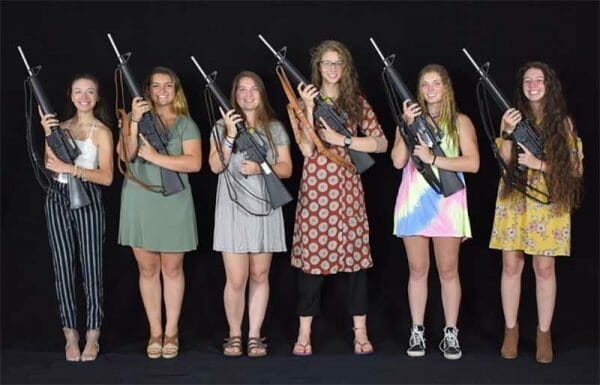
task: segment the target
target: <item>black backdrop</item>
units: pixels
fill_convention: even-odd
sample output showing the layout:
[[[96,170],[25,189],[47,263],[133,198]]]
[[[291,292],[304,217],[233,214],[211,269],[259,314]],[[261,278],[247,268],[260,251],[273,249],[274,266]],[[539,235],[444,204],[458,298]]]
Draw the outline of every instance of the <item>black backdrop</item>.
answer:
[[[527,60],[545,60],[557,70],[583,143],[586,194],[583,206],[573,217],[572,257],[558,260],[558,296],[553,328],[558,349],[581,344],[597,346],[598,332],[598,2],[289,2],[22,2],[1,2],[2,15],[2,234],[2,347],[21,346],[54,350],[61,337],[43,209],[44,195],[35,182],[25,147],[23,84],[26,73],[16,48],[22,44],[31,65],[42,64],[41,80],[57,112],[64,109],[67,82],[73,74],[85,71],[99,76],[104,97],[114,103],[113,71],[117,61],[105,33],[111,32],[122,52],[133,51],[130,66],[140,81],[155,64],[173,68],[182,79],[193,117],[202,130],[204,161],[202,172],[191,176],[200,242],[198,250],[185,255],[186,291],[180,326],[183,340],[212,340],[215,346],[227,331],[222,302],[224,272],[220,256],[211,249],[216,180],[206,164],[209,126],[203,99],[203,82],[188,56],[195,55],[205,70],[219,70],[218,84],[228,93],[234,74],[245,69],[255,70],[265,80],[271,103],[285,122],[284,96],[274,73],[274,59],[256,36],[261,32],[275,47],[288,46],[288,56],[305,75],[309,75],[309,49],[325,38],[343,41],[353,53],[361,84],[384,129],[389,141],[393,142],[393,125],[380,81],[381,63],[367,39],[373,36],[386,53],[397,53],[396,66],[412,90],[419,69],[431,62],[443,63],[450,71],[460,109],[472,118],[477,128],[482,166],[477,174],[467,176],[473,239],[462,244],[460,268],[463,296],[459,323],[466,348],[470,339],[485,341],[488,349],[498,349],[503,325],[499,291],[501,253],[488,249],[499,172],[482,129],[475,97],[476,72],[460,50],[465,46],[479,62],[492,61],[492,76],[507,96],[511,97],[517,68]],[[395,350],[405,345],[410,321],[406,292],[407,264],[402,242],[391,235],[393,207],[401,173],[394,169],[388,153],[375,155],[377,164],[364,175],[374,266],[369,272],[369,327],[375,346],[385,347],[390,337]],[[117,171],[112,187],[103,189],[107,220],[104,260],[105,304],[104,339],[114,350],[131,343],[138,349],[148,332],[137,284],[137,269],[130,249],[116,245],[121,178]],[[272,295],[263,331],[272,340],[292,342],[298,326],[295,314],[295,270],[289,266],[289,254],[275,255],[270,277]],[[326,284],[323,316],[316,321],[315,333],[350,338],[350,327],[336,283]],[[533,339],[536,321],[533,273],[529,259],[525,268],[520,320],[525,338]],[[430,294],[425,324],[436,333],[444,326],[436,272],[432,263]],[[300,153],[293,145],[294,174],[285,184],[296,195],[302,162]],[[290,247],[295,203],[285,206],[286,232]]]

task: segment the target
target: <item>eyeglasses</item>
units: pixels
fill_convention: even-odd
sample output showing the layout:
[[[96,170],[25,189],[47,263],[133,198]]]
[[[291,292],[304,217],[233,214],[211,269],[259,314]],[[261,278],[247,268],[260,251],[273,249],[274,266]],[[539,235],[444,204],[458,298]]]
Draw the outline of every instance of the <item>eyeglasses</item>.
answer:
[[[335,62],[327,60],[323,60],[325,61],[320,61],[321,66],[325,68],[340,67],[342,66],[343,62],[342,60],[335,61]]]

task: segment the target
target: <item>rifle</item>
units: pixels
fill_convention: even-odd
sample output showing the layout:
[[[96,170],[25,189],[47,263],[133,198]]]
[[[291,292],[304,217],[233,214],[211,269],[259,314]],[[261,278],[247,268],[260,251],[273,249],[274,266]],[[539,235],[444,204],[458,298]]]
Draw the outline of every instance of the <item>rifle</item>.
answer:
[[[395,53],[385,58],[372,37],[370,41],[381,58],[384,64],[382,76],[389,104],[395,121],[406,144],[416,168],[435,191],[447,197],[464,188],[464,184],[455,172],[438,168],[439,179],[435,174],[431,165],[425,163],[413,154],[414,145],[419,144],[419,137],[432,151],[435,156],[446,157],[440,145],[441,139],[438,134],[439,129],[431,126],[424,115],[417,116],[412,124],[407,126],[402,118],[402,112],[401,107],[404,101],[408,100],[413,104],[415,99],[411,94],[397,71],[393,66]]]
[[[330,127],[347,138],[352,136],[345,124],[347,120],[347,114],[342,111],[338,112],[335,107],[326,102],[326,101],[320,93],[314,98],[315,108],[313,115],[315,121],[318,121],[320,117],[323,117]],[[261,40],[274,55],[278,61],[277,67],[282,66],[285,70],[294,80],[297,84],[302,83],[306,85],[310,84],[307,80],[286,57],[287,47],[284,47],[277,51],[259,34],[258,36]],[[354,150],[348,149],[349,155],[353,163],[356,167],[356,171],[360,174],[370,168],[375,162],[369,154]]]
[[[511,134],[505,135],[504,139],[511,139],[526,147],[536,158],[543,159],[543,146],[541,138],[541,133],[538,127],[529,119],[522,119],[516,126],[514,130]],[[483,84],[501,109],[503,113],[511,107],[488,74],[490,63],[488,62],[480,68],[465,48],[461,49],[473,65],[480,76],[479,82]],[[519,164],[517,168],[521,171],[525,171],[527,166]],[[517,151],[522,152],[522,149],[517,148]]]
[[[243,121],[236,124],[238,135],[235,141],[238,151],[246,153],[249,160],[256,162],[260,165],[261,172],[264,178],[265,184],[269,198],[270,205],[274,209],[281,207],[293,199],[283,184],[266,159],[267,153],[264,143],[259,143],[249,131]],[[206,86],[211,92],[224,111],[231,111],[231,106],[226,98],[215,82],[217,72],[215,71],[207,76],[193,55],[191,59],[200,72],[206,83]]]
[[[157,151],[159,153],[165,155],[169,155],[167,150],[168,136],[164,130],[157,128],[160,124],[152,113],[146,111],[138,123],[138,130]],[[132,97],[143,97],[132,73],[127,64],[131,55],[130,52],[121,55],[118,50],[110,33],[107,36],[117,56],[119,63],[118,68],[124,76],[127,87]],[[183,190],[184,186],[180,176],[177,172],[160,167],[162,187],[161,191],[164,196],[168,196],[179,192]]]
[[[62,130],[58,124],[50,127],[51,133],[46,138],[46,142],[56,156],[62,161],[74,166],[76,159],[81,153],[68,130]],[[29,84],[32,90],[34,96],[44,115],[51,114],[56,115],[55,111],[52,107],[39,81],[38,76],[42,66],[37,66],[32,70],[29,65],[22,49],[18,45],[18,50],[24,63],[29,76],[26,80]],[[81,180],[75,177],[71,173],[66,173],[69,196],[70,208],[77,209],[89,205],[91,202]]]
[[[518,165],[517,168],[520,172],[516,173],[509,167],[500,154],[498,147],[495,142],[495,134],[492,128],[491,119],[488,103],[483,92],[483,86],[494,99],[500,108],[504,111],[509,110],[510,106],[488,74],[490,63],[486,63],[481,67],[478,66],[467,50],[463,48],[463,52],[475,67],[480,76],[476,89],[477,93],[478,105],[484,129],[489,141],[492,151],[501,171],[501,176],[505,183],[519,191],[528,197],[540,203],[545,204],[551,203],[551,199],[548,193],[541,190],[529,184],[525,174],[522,173],[528,168],[523,165]],[[539,130],[531,120],[527,119],[519,122],[511,134],[507,135],[503,133],[503,138],[513,140],[519,143],[525,147],[537,157],[543,160],[543,145],[541,139],[541,134]],[[519,146],[517,148],[518,153],[523,151]]]

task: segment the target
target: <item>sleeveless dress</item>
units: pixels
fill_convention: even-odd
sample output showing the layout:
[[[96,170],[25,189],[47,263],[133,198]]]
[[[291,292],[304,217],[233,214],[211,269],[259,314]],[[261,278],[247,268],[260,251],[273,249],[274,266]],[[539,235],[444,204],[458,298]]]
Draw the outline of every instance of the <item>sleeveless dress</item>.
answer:
[[[553,256],[570,256],[571,224],[571,213],[567,211],[559,211],[555,204],[543,204],[532,199],[517,191],[513,191],[504,198],[500,197],[500,192],[504,187],[504,181],[500,178],[493,225],[489,247],[493,249],[506,250],[518,250],[530,255]],[[528,168],[527,175],[528,184],[542,191],[547,191],[545,179],[541,171]],[[572,161],[577,162],[583,158],[581,138],[574,139],[570,134],[569,146],[571,150]],[[498,138],[496,143],[501,146],[503,139]]]
[[[98,149],[91,139],[96,126],[97,120],[95,120],[86,139],[82,140],[72,138],[79,149],[80,149],[81,153],[75,160],[75,164],[76,166],[88,169],[97,169],[99,165],[98,153]],[[60,172],[55,179],[59,182],[64,184],[68,183],[68,175]],[[69,129],[70,122],[69,120],[66,129]]]
[[[217,188],[215,208],[215,224],[213,240],[213,250],[232,253],[269,253],[286,251],[285,231],[281,206],[274,210],[270,209],[267,192],[262,174],[244,177],[240,172],[240,164],[245,158],[245,153],[236,152],[232,153],[226,170],[219,174]],[[290,140],[281,122],[273,121],[269,127],[273,141],[275,146],[289,145]],[[263,129],[259,127],[255,131],[255,137],[262,141],[267,149],[267,161],[271,164],[275,163],[275,157]],[[211,134],[211,140],[223,139],[225,134],[223,119],[219,119]]]
[[[407,165],[403,168],[402,179],[398,192],[394,210],[394,223],[393,234],[398,237],[411,236],[440,237],[459,237],[465,239],[472,237],[467,205],[467,194],[466,187],[459,191],[447,197],[437,193],[419,172],[410,156]],[[460,153],[459,145],[453,145],[445,128],[440,126],[444,134],[440,146],[447,157],[457,157]],[[457,172],[460,179],[465,184],[463,172]],[[433,170],[436,176],[438,175],[438,167],[432,166]]]
[[[138,247],[151,251],[162,252],[184,252],[196,249],[198,242],[195,209],[187,173],[179,172],[185,188],[178,193],[168,196],[164,196],[159,192],[149,191],[130,179],[124,177],[121,198],[118,243],[125,246]],[[200,132],[194,121],[187,116],[179,115],[173,125],[167,130],[169,137],[167,145],[167,150],[170,155],[183,155],[183,142],[189,140],[200,139]],[[142,162],[142,158],[136,157],[130,165],[130,169],[138,179],[149,185],[161,186],[160,167],[149,162]]]

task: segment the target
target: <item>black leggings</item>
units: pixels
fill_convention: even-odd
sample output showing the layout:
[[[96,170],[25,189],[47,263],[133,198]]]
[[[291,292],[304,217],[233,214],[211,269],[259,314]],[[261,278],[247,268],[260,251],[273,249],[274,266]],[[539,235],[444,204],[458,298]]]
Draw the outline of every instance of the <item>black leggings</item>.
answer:
[[[326,275],[315,275],[305,273],[299,269],[298,280],[298,294],[299,298],[297,311],[300,316],[316,316],[320,313],[321,289]],[[346,287],[347,294],[346,301],[348,313],[353,316],[358,315],[365,315],[367,310],[367,279],[365,270],[360,270],[356,272],[333,274],[343,280]]]

